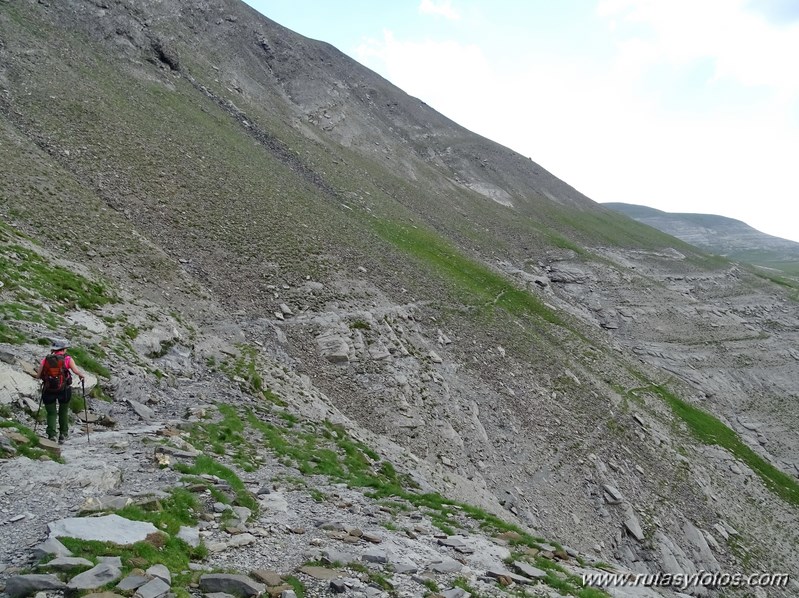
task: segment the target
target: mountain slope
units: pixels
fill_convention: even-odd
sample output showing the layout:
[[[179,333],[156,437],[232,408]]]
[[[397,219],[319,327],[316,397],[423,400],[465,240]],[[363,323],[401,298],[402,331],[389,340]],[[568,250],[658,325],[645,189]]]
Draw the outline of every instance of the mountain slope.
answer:
[[[230,376],[283,396],[292,413],[314,422],[337,412],[384,454],[407,456],[400,465],[439,492],[635,570],[697,570],[709,562],[704,546],[724,569],[796,570],[795,546],[797,446],[796,308],[791,292],[593,203],[528,159],[461,128],[328,46],[296,35],[237,2],[222,0],[173,3],[74,0],[45,4],[19,0],[0,4],[0,102],[3,168],[0,178],[1,218],[125,293],[131,306],[150,302],[192,334],[157,336],[169,323],[146,327],[154,346],[140,345],[135,354],[170,356],[170,385],[205,384],[202,365],[253,354],[258,357]],[[42,324],[7,306],[9,339],[29,343],[52,334],[77,334],[66,322]],[[124,348],[87,336],[98,359],[121,359]],[[1,301],[42,307],[27,295],[11,295],[10,280]],[[128,393],[111,374],[106,392],[122,403]],[[715,537],[715,525],[740,531],[733,540]],[[69,207],[70,215],[53,217],[52,205]],[[141,373],[156,384],[152,365]]]
[[[725,256],[735,260],[774,268],[795,274],[799,271],[799,243],[765,234],[738,220],[721,216],[707,214],[669,213],[644,206],[620,203],[606,203],[602,205],[622,213],[634,219],[709,252]]]

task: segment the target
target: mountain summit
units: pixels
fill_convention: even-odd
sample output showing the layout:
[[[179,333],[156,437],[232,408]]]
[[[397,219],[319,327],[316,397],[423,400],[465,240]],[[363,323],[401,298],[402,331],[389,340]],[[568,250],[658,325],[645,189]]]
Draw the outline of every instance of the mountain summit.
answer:
[[[579,596],[765,596],[763,588],[675,587],[584,588],[582,574],[799,573],[799,418],[798,283],[714,255],[597,204],[529,159],[459,126],[327,44],[303,38],[234,0],[2,0],[0,4],[0,398],[3,419],[0,507],[9,520],[0,529],[0,576],[10,596],[41,591],[85,588],[84,568],[131,585],[149,583],[154,595],[340,593],[362,596],[505,595],[506,591]],[[30,375],[52,337],[69,338],[76,363],[98,379],[81,410],[90,436],[73,435],[62,451],[36,436],[37,388]],[[93,521],[61,521],[102,514],[123,540],[121,517],[146,536],[126,545],[88,534]],[[768,596],[795,596],[796,584],[768,588]],[[40,569],[55,551],[68,560]]]

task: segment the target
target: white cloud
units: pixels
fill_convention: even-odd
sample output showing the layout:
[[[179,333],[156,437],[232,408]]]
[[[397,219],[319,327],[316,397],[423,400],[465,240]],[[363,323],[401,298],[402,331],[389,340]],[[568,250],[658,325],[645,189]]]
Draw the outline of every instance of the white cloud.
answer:
[[[437,3],[432,0],[422,0],[419,6],[419,12],[423,14],[438,15],[450,20],[457,20],[461,17],[458,12],[452,5],[451,0],[441,0]]]
[[[429,40],[421,41],[398,40],[393,32],[385,29],[382,39],[369,41],[356,48],[355,55],[356,59],[383,73],[396,85],[408,93],[421,99],[450,118],[462,124],[472,120],[481,105],[486,106],[501,88],[501,82],[496,80],[491,66],[479,46],[472,44],[462,44],[452,40],[438,41]]]
[[[594,56],[518,53],[495,64],[490,57],[501,56],[501,48],[482,48],[479,44],[442,40],[401,40],[389,31],[357,49],[356,58],[460,124],[532,158],[596,201],[621,201],[644,204],[668,211],[710,212],[738,218],[770,234],[799,240],[794,206],[799,205],[799,187],[793,162],[799,154],[799,70],[788,63],[799,54],[799,23],[775,25],[744,9],[743,0],[603,0],[598,7],[614,43],[614,53],[603,64]],[[697,89],[659,88],[659,68],[688,73],[700,61],[711,65],[709,80],[699,83],[700,96],[704,87],[715,90],[701,110],[695,106]],[[739,100],[736,92],[754,86],[759,92],[754,99]],[[683,101],[678,112],[663,101],[664,92]]]
[[[619,37],[624,36],[625,25],[633,26],[632,32],[619,41],[619,60],[643,69],[662,63],[684,66],[701,59],[712,59],[715,69],[715,79],[732,81],[748,86],[767,86],[784,97],[795,97],[799,92],[799,69],[795,69],[795,58],[799,53],[799,23],[782,26],[771,24],[759,13],[748,10],[746,0],[607,0],[601,0],[598,6],[598,14],[608,19]]]

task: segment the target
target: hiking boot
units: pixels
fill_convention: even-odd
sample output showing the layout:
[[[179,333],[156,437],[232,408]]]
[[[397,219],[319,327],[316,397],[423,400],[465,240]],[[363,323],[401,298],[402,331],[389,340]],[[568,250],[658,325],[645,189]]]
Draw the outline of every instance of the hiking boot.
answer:
[[[56,441],[56,437],[53,435],[48,435],[48,437],[47,437],[49,441],[54,442]]]
[[[68,436],[67,434],[61,434],[58,439],[58,443],[60,444],[64,444]]]

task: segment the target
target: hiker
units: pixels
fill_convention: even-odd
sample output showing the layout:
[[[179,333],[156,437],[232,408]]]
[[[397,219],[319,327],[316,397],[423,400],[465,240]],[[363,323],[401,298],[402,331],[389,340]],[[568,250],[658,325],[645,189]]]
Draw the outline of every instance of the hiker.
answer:
[[[58,440],[59,444],[63,444],[68,437],[69,417],[69,403],[72,392],[72,373],[76,374],[82,382],[85,376],[77,367],[73,358],[65,353],[69,345],[66,341],[54,341],[51,347],[51,353],[42,360],[37,376],[43,381],[42,392],[42,401],[45,405],[47,424],[46,432],[49,440],[54,441],[56,436],[56,422],[58,422],[59,435]]]

